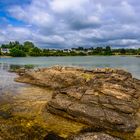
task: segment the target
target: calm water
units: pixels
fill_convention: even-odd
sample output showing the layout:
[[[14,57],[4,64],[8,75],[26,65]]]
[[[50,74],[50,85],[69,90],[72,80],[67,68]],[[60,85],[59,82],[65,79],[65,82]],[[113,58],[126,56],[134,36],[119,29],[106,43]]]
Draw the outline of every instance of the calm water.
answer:
[[[32,64],[38,67],[45,67],[55,65],[80,66],[88,68],[92,68],[99,67],[99,68],[103,67],[107,67],[120,68],[125,69],[132,73],[134,77],[136,77],[140,79],[140,58],[131,56],[126,57],[116,56],[87,56],[83,57],[83,56],[81,57],[35,57],[17,58],[0,58],[0,62],[1,70],[3,69],[5,70],[9,68],[11,64],[12,65],[23,65]]]
[[[11,95],[18,93],[18,89],[21,87],[26,85],[27,87],[28,85],[22,83],[18,83],[14,81],[14,79],[16,76],[16,74],[14,73],[10,73],[6,70],[2,70],[2,66],[0,72],[0,95],[4,94],[5,96],[5,94],[9,95],[13,94]]]
[[[36,66],[37,67],[46,67],[54,65],[76,66],[79,66],[87,68],[94,68],[99,67],[97,68],[108,67],[119,68],[124,69],[132,73],[134,77],[140,79],[140,58],[131,56],[126,57],[116,56],[87,56],[83,57],[35,57],[17,58],[0,58],[0,92],[2,92],[4,90],[14,89],[24,84],[15,83],[13,80],[16,74],[7,72],[8,68],[9,70],[11,66],[16,65],[26,65],[31,64]]]

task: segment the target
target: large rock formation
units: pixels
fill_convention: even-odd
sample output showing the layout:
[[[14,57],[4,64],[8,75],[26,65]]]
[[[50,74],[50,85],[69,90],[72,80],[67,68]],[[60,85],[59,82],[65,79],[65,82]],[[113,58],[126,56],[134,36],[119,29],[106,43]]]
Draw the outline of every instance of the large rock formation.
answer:
[[[51,101],[47,104],[47,110],[52,113],[74,120],[80,122],[87,124],[91,127],[96,129],[121,131],[126,132],[132,132],[136,129],[137,125],[136,120],[136,113],[139,107],[138,99],[140,94],[140,81],[136,79],[132,78],[131,74],[123,70],[113,69],[103,69],[87,70],[78,68],[68,67],[63,67],[57,66],[50,68],[46,68],[35,71],[31,71],[27,72],[22,76],[16,79],[16,80],[20,82],[24,82],[48,87],[54,90],[54,94]]]

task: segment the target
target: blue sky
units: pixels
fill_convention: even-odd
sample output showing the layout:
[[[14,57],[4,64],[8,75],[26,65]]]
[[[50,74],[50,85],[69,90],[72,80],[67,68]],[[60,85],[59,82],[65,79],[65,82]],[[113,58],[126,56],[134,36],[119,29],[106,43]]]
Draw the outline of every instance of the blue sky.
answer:
[[[115,47],[140,48],[140,21],[139,17],[140,9],[140,0],[0,0],[0,44],[5,43],[16,40],[22,43],[27,40],[32,41],[39,47],[54,48],[67,48],[81,46],[87,46],[85,47],[94,46],[99,46],[110,45],[113,47]]]

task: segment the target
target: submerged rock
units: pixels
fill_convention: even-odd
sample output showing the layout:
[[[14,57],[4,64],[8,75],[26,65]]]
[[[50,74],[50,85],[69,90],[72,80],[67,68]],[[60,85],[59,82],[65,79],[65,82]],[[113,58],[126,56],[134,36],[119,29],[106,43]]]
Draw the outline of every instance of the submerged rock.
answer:
[[[137,110],[139,109],[139,104],[138,100],[140,93],[140,81],[136,79],[132,78],[131,74],[123,70],[113,69],[105,68],[107,69],[103,69],[87,70],[78,68],[68,67],[64,67],[56,66],[54,67],[41,69],[37,71],[31,71],[27,72],[22,76],[16,79],[16,81],[28,83],[43,86],[48,87],[54,90],[54,93],[52,99],[47,106],[47,110],[52,113],[74,120],[80,122],[87,124],[91,127],[99,129],[111,130],[127,132],[134,132],[137,126],[136,117]]]

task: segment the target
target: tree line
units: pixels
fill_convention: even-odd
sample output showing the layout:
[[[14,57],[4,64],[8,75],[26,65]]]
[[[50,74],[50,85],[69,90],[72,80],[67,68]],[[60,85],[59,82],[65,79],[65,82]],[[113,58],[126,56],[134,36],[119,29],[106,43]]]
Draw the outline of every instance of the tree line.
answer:
[[[35,56],[78,56],[95,55],[140,55],[140,48],[137,49],[127,48],[112,49],[110,46],[100,47],[95,47],[97,48],[92,47],[88,48],[80,47],[68,49],[61,50],[59,49],[42,49],[35,46],[32,42],[28,41],[27,41],[22,44],[21,44],[17,41],[13,42],[9,42],[8,44],[2,44],[0,47],[0,55],[7,55],[15,57]],[[4,49],[8,49],[9,51],[10,52],[5,52],[1,51]]]

